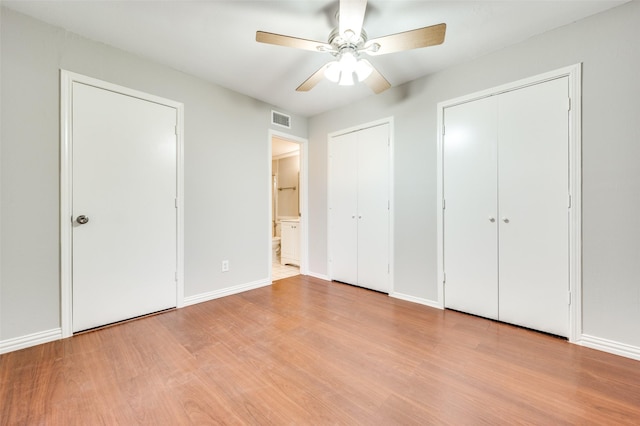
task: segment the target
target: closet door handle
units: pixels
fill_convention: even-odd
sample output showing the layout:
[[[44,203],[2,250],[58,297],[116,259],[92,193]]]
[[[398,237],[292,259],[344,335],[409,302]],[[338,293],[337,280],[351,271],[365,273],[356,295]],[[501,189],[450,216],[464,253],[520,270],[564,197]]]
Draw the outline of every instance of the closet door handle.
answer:
[[[503,217],[502,220],[504,223],[508,223],[510,222],[508,218],[507,217]]]
[[[489,217],[488,220],[492,223],[496,222],[495,221],[495,218],[493,217]]]

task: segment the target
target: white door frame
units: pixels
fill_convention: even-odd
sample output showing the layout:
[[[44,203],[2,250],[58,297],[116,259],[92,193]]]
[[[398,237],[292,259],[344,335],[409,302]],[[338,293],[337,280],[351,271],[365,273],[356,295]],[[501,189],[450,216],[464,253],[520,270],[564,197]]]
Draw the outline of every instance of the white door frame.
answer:
[[[443,144],[444,112],[445,108],[537,84],[562,77],[568,77],[569,83],[569,96],[570,108],[568,112],[569,124],[569,186],[568,190],[570,199],[569,222],[569,342],[578,342],[582,333],[582,260],[581,250],[582,246],[581,219],[582,213],[581,190],[581,63],[573,65],[464,96],[438,103],[437,108],[437,248],[438,255],[437,264],[438,295],[437,306],[444,310],[444,237],[443,233],[444,223],[443,200],[444,192],[443,183]]]
[[[394,228],[394,212],[395,208],[394,197],[394,116],[384,118],[344,129],[327,134],[327,147],[329,147],[332,138],[338,136],[366,129],[372,127],[388,124],[389,128],[389,194],[389,249],[389,288],[388,295],[395,295],[394,287],[394,249],[395,245]],[[329,148],[327,151],[327,198],[328,202],[327,207],[327,263],[328,279],[332,280],[331,255],[331,236],[329,231],[331,228],[331,221],[330,202],[331,198],[329,181],[331,162]]]
[[[73,137],[72,130],[72,87],[74,82],[85,84],[102,89],[171,107],[176,109],[177,129],[176,185],[177,189],[177,266],[177,281],[176,304],[178,308],[183,306],[184,301],[184,166],[183,135],[184,115],[184,107],[182,103],[177,102],[61,69],[60,74],[60,111],[61,115],[60,130],[60,141],[61,145],[60,156],[60,222],[61,254],[60,265],[61,271],[60,306],[62,338],[70,337],[73,333],[72,322],[72,226],[72,185],[73,181],[72,170]]]
[[[265,229],[269,230],[268,235],[268,282],[272,283],[272,265],[273,261],[272,244],[273,214],[273,199],[272,194],[273,190],[272,175],[272,140],[274,136],[300,145],[300,209],[300,224],[302,231],[300,238],[300,274],[304,275],[308,275],[308,216],[309,212],[308,205],[308,139],[303,138],[275,130],[269,128],[268,135],[268,187],[269,201],[268,206],[269,210],[268,217],[269,222]]]

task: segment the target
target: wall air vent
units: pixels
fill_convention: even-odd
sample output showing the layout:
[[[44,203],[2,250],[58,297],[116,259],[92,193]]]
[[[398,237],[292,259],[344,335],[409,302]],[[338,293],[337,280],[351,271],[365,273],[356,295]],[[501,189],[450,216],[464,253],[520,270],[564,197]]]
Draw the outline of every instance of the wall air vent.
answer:
[[[288,115],[275,111],[272,110],[272,118],[271,123],[289,129],[291,128],[291,117]]]

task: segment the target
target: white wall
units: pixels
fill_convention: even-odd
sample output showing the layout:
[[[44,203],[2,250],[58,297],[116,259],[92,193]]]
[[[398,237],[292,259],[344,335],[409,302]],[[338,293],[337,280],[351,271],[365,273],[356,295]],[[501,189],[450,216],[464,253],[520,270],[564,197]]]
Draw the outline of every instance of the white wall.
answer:
[[[432,302],[437,299],[436,260],[436,104],[442,101],[580,62],[583,66],[583,325],[586,334],[640,348],[640,165],[640,24],[640,2],[631,2],[609,11],[533,38],[514,46],[412,82],[350,106],[313,117],[309,120],[310,158],[309,182],[310,190],[310,271],[319,275],[327,274],[326,236],[327,232],[327,133],[389,116],[395,117],[395,291]]]
[[[268,132],[272,106],[103,44],[91,41],[9,10],[1,8],[1,178],[0,341],[54,329],[60,326],[59,231],[59,68],[65,69],[185,103],[185,297],[193,296],[267,279],[269,271],[267,242],[269,198],[267,187],[269,168]],[[307,136],[307,119],[293,115],[291,135]],[[224,259],[230,260],[231,272],[220,273],[220,263]]]

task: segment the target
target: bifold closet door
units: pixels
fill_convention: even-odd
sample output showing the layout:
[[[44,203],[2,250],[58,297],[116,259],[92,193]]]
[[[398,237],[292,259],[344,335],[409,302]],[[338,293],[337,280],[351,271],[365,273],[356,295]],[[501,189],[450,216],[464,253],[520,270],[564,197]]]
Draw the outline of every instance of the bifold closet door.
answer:
[[[329,253],[331,279],[389,293],[389,179],[389,124],[384,124],[333,137],[329,143],[330,166],[329,173]]]
[[[330,167],[329,174],[330,200],[330,245],[331,279],[342,282],[356,284],[358,280],[357,270],[358,258],[358,230],[357,226],[358,200],[358,144],[356,133],[349,133],[331,138],[330,148]]]
[[[498,97],[499,122],[498,126],[499,192],[500,227],[499,232],[499,320],[563,336],[568,336],[569,314],[568,304],[569,298],[569,223],[568,196],[569,192],[568,143],[568,78],[565,77],[502,94]]]
[[[385,124],[357,131],[359,152],[358,159],[358,285],[378,291],[389,293],[389,125]]]
[[[445,204],[444,220],[445,307],[493,319],[498,319],[498,268],[497,213],[497,147],[496,142],[497,120],[496,97],[491,97],[447,108],[445,112],[444,157],[443,179]]]
[[[568,336],[569,320],[569,237],[568,78],[560,78],[451,107],[445,110],[445,132],[443,140],[444,240],[445,306],[454,309],[562,336]]]

